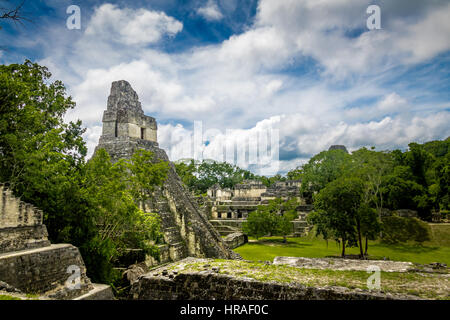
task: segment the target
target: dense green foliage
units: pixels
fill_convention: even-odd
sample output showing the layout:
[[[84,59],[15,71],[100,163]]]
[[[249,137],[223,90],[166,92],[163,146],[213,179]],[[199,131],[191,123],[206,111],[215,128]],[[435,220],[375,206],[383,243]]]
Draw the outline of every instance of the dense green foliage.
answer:
[[[304,196],[312,202],[315,194],[322,190],[329,183],[341,177],[359,177],[367,183],[364,200],[379,212],[384,207],[392,210],[403,209],[417,210],[421,219],[430,221],[432,212],[436,211],[447,212],[450,208],[450,137],[442,141],[433,141],[422,144],[410,143],[409,149],[403,152],[399,150],[379,152],[362,148],[350,154],[340,150],[324,151],[310,159],[308,163],[289,172],[288,178],[302,179],[302,185],[301,190]]]
[[[162,184],[167,174],[168,166],[167,162],[159,162],[153,163],[153,155],[150,151],[140,150],[136,151],[130,160],[122,159],[115,163],[111,163],[109,156],[104,149],[100,149],[87,164],[81,188],[83,198],[88,204],[86,211],[91,220],[90,228],[95,236],[79,248],[91,252],[85,259],[87,264],[93,259],[92,264],[102,265],[102,268],[94,268],[91,273],[100,272],[95,277],[105,281],[114,277],[112,266],[116,264],[118,259],[126,253],[128,249],[140,249],[147,254],[159,259],[159,252],[155,244],[162,242],[162,235],[159,229],[160,225],[160,217],[155,213],[144,213],[138,206],[139,202],[147,200],[150,196],[155,186]],[[65,229],[73,227],[69,224],[66,224]]]
[[[158,252],[156,245],[161,239],[159,228],[159,217],[155,214],[144,214],[139,208],[138,201],[146,200],[155,186],[162,184],[166,177],[168,168],[168,163],[154,161],[152,153],[144,151],[136,152],[130,161],[122,160],[113,164],[104,150],[99,150],[89,162],[85,161],[86,147],[82,137],[84,131],[80,122],[64,124],[63,115],[76,104],[66,95],[65,86],[59,81],[49,82],[51,75],[45,67],[27,61],[23,64],[14,64],[7,66],[0,66],[0,181],[8,183],[13,192],[24,201],[31,203],[44,211],[44,222],[48,229],[50,240],[55,243],[64,242],[71,243],[79,248],[87,267],[88,274],[94,281],[111,283],[115,279],[114,264],[129,248],[140,249],[158,259]]]
[[[398,241],[414,240],[420,242],[428,237],[426,230],[414,220],[392,219],[381,220],[382,209],[411,209],[417,211],[422,220],[431,220],[432,211],[440,211],[444,213],[448,210],[449,189],[449,149],[450,139],[443,141],[434,141],[423,144],[411,143],[408,151],[379,152],[362,148],[350,154],[340,150],[324,151],[310,159],[308,163],[290,172],[287,176],[302,179],[301,191],[305,197],[315,204],[316,211],[309,218],[310,222],[317,226],[316,231],[326,239],[334,239],[342,244],[342,255],[346,246],[358,245],[361,255],[367,254],[369,240],[374,240],[386,232],[387,241],[393,242],[392,237],[398,235]],[[416,230],[408,233],[394,232],[394,229],[399,229],[400,220],[403,228]],[[395,220],[397,224],[395,228],[386,225]],[[363,247],[363,238],[366,239]]]
[[[298,174],[298,176],[302,181],[301,191],[306,198],[311,198],[313,194],[321,190],[329,183],[333,181],[342,175],[343,168],[350,158],[350,155],[341,150],[333,150],[329,151],[324,151],[316,155],[309,160],[309,162],[302,166],[301,170]]]
[[[269,186],[278,181],[284,181],[288,179],[280,174],[270,177],[256,175],[251,172],[225,162],[217,162],[204,160],[198,163],[197,163],[192,160],[188,164],[181,162],[175,164],[177,173],[189,190],[197,194],[203,194],[207,192],[207,189],[217,184],[222,188],[232,188],[236,185],[241,183],[245,180],[260,180],[265,186]]]
[[[269,201],[268,205],[262,205],[258,206],[256,211],[250,213],[248,219],[243,224],[242,229],[245,234],[258,238],[264,236],[270,235],[283,236],[285,240],[287,235],[293,232],[293,226],[291,222],[293,220],[297,217],[296,207],[298,206],[298,202],[295,198],[287,201],[278,198],[273,200]]]
[[[202,194],[206,193],[207,189],[218,183],[223,188],[231,188],[247,179],[254,179],[257,177],[249,171],[240,168],[225,162],[219,162],[203,161],[199,163],[195,163],[193,159],[189,164],[187,164],[182,162],[175,164],[176,170],[181,179],[188,188],[198,194]]]
[[[361,217],[367,215],[373,215],[373,211],[367,210],[363,206],[362,198],[363,194],[364,184],[362,180],[354,178],[339,178],[329,183],[325,188],[320,191],[315,200],[315,205],[316,211],[308,216],[309,221],[317,226],[317,232],[323,235],[325,239],[331,238],[342,243],[342,256],[345,256],[345,250],[346,246],[355,246],[358,241],[362,256],[361,233],[361,224],[366,220]]]
[[[34,182],[51,183],[48,178],[57,178],[50,172],[57,172],[59,180],[54,182],[58,183],[73,171],[79,170],[83,164],[86,148],[81,136],[84,131],[81,126],[81,122],[65,124],[62,119],[65,112],[74,107],[75,103],[69,98],[65,98],[65,87],[61,82],[57,81],[47,84],[50,74],[47,69],[27,61],[24,65],[18,65],[0,66],[0,180],[8,183],[16,190],[26,190],[31,178]]]

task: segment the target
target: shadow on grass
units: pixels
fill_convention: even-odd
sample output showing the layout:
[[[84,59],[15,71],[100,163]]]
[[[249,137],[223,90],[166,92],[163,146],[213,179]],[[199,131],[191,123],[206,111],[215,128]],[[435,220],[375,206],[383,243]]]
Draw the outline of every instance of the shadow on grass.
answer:
[[[283,239],[267,239],[263,238],[254,242],[250,242],[247,244],[252,244],[267,245],[272,246],[270,245],[275,245],[279,246],[296,248],[309,247],[313,246],[313,243],[302,242],[294,241],[288,239],[287,242],[283,242]]]

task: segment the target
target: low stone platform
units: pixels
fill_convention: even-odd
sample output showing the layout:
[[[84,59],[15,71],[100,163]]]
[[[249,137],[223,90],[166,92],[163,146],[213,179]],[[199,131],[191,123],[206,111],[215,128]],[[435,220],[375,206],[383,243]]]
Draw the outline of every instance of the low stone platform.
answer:
[[[281,257],[274,257],[273,264],[278,265],[288,265],[301,268],[314,269],[329,269],[338,270],[361,271],[366,271],[369,266],[376,266],[380,268],[380,271],[389,272],[405,272],[412,271],[415,267],[413,263],[409,262],[390,261],[378,260],[359,260],[351,259],[329,258],[315,258],[293,257]]]
[[[403,300],[420,299],[419,297],[401,294],[366,290],[359,288],[351,288],[335,286],[309,286],[295,281],[291,282],[267,280],[258,280],[249,276],[255,272],[266,268],[261,264],[243,261],[229,260],[216,261],[209,259],[200,259],[188,258],[178,262],[154,269],[142,276],[132,283],[129,298],[135,300],[392,300],[399,299]],[[287,269],[293,267],[280,266],[278,272],[286,275]],[[277,266],[267,265],[271,272],[276,272]],[[245,272],[250,272],[246,277]]]

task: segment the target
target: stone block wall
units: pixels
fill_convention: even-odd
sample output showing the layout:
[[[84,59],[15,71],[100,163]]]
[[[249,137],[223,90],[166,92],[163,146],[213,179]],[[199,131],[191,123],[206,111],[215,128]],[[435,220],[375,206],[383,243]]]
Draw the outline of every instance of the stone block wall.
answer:
[[[42,247],[50,245],[46,227],[42,224],[43,216],[42,211],[26,203],[15,197],[9,189],[4,185],[0,183],[0,254],[14,251]]]
[[[39,225],[37,226],[31,226],[12,228],[6,228],[0,229],[0,253],[4,253],[19,250],[23,250],[37,248],[48,246],[50,245],[50,241],[47,239],[48,235],[47,230],[45,225]]]
[[[237,185],[232,189],[223,189],[217,184],[208,189],[207,193],[209,198],[207,209],[208,209],[207,215],[222,237],[241,229],[242,222],[247,220],[250,213],[256,210],[259,205],[267,205],[269,201],[278,198],[285,200],[296,198],[300,205],[297,208],[298,218],[293,221],[292,235],[297,237],[307,234],[311,228],[308,224],[306,218],[307,214],[312,210],[312,206],[305,205],[305,200],[301,197],[300,192],[301,180],[277,181],[268,188],[259,181],[249,180]]]
[[[241,232],[236,232],[228,235],[224,238],[224,242],[232,249],[236,248],[243,245],[248,242],[248,236]]]
[[[6,228],[27,226],[31,226],[42,225],[43,215],[42,211],[29,204],[23,202],[19,199],[13,196],[12,192],[4,185],[0,183],[0,228]]]
[[[69,244],[59,244],[42,248],[16,252],[0,254],[0,279],[23,292],[30,293],[46,294],[51,297],[59,299],[69,299],[88,292],[92,287],[90,280],[87,278],[85,265],[77,248]],[[68,269],[69,266],[75,266],[79,268],[80,272],[80,289],[69,290],[65,285],[71,274]]]

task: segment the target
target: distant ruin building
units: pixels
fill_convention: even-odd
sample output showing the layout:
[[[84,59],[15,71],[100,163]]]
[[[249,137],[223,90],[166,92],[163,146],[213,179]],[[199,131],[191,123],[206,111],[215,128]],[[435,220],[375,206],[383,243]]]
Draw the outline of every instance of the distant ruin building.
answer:
[[[301,236],[308,232],[309,228],[305,218],[308,213],[312,210],[312,206],[305,204],[300,194],[301,180],[283,181],[278,181],[268,187],[264,185],[261,181],[253,180],[248,180],[237,185],[232,189],[227,188],[223,189],[217,184],[207,190],[207,194],[210,199],[209,210],[210,221],[219,232],[223,236],[239,231],[243,222],[248,218],[249,213],[256,210],[258,206],[268,204],[270,200],[277,198],[281,198],[285,200],[296,198],[300,204],[297,209],[299,215],[297,219],[293,221],[293,236]]]
[[[58,299],[113,299],[113,294],[111,289],[108,285],[92,284],[90,280],[86,275],[86,269],[78,248],[70,244],[51,244],[49,240],[46,227],[43,223],[43,212],[30,204],[26,203],[15,197],[5,185],[0,184],[0,288],[5,287],[13,288],[24,294],[32,294],[49,298]]]
[[[349,153],[347,149],[344,145],[334,145],[330,146],[330,147],[328,151],[333,150],[342,150],[346,152],[347,153]]]
[[[165,244],[160,246],[161,259],[160,263],[179,260],[189,256],[215,258],[234,258],[238,256],[223,242],[220,236],[200,210],[197,203],[190,193],[184,188],[181,180],[177,174],[165,151],[159,148],[157,141],[157,124],[155,119],[144,114],[137,95],[128,82],[124,80],[113,82],[106,110],[103,116],[103,130],[96,151],[102,147],[108,152],[113,162],[123,158],[129,159],[136,149],[143,149],[153,152],[155,156],[155,161],[167,161],[170,165],[168,177],[163,186],[154,192],[154,198],[141,205],[145,212],[157,212],[162,220],[161,228],[164,235]],[[153,259],[149,258],[147,264],[158,264]]]

